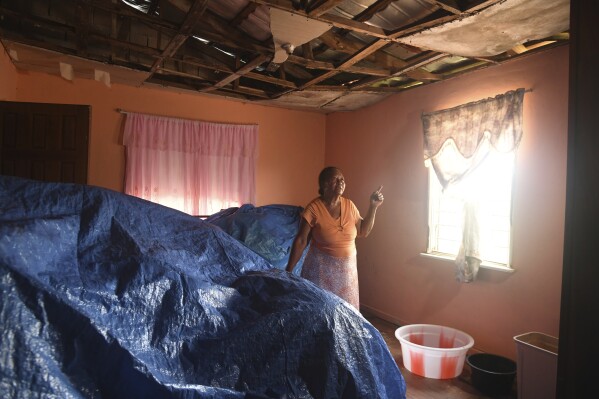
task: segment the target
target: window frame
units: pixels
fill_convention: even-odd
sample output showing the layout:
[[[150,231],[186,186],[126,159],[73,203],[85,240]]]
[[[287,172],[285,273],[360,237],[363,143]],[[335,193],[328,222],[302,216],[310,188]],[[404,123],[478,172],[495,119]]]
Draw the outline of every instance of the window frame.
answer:
[[[426,210],[427,214],[427,243],[425,252],[420,253],[421,257],[434,259],[455,265],[455,259],[458,255],[434,250],[435,245],[432,242],[432,230],[434,227],[433,219],[434,217],[431,210],[431,206],[438,206],[432,204],[431,187],[431,179],[437,179],[430,161],[426,161],[427,175],[427,206]],[[509,202],[509,238],[507,259],[507,263],[501,263],[483,259],[479,267],[498,271],[510,273],[516,271],[513,267],[514,225],[513,220],[514,191],[517,160],[517,154],[514,154],[513,163],[512,174],[510,179],[511,187]]]

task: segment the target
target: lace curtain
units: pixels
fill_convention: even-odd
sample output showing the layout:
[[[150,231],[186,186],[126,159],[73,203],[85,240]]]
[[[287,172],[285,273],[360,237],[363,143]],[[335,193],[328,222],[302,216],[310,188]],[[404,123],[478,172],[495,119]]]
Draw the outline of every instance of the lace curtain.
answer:
[[[425,160],[430,160],[441,185],[445,188],[461,179],[477,167],[484,158],[493,150],[504,153],[515,151],[519,144],[522,134],[522,106],[525,89],[517,89],[498,96],[435,112],[422,114],[422,119],[424,131],[424,154]]]
[[[525,89],[517,89],[498,96],[431,113],[422,114],[424,137],[424,154],[425,162],[430,162],[444,190],[458,184],[477,171],[482,163],[494,157],[499,158],[503,155],[515,152],[522,138],[522,106]],[[477,195],[464,200],[462,244],[456,261],[457,267],[456,276],[458,280],[467,282],[475,279],[481,261],[479,251],[479,224]]]
[[[124,132],[124,143],[126,150],[125,193],[171,207],[193,215],[209,215],[227,208],[255,202],[255,164],[257,153],[258,126],[224,124],[131,113],[126,114]]]

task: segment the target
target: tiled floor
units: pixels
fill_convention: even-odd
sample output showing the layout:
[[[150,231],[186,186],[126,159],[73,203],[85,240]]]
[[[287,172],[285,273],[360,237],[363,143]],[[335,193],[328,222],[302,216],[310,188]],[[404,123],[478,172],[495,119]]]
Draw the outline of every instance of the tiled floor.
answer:
[[[378,329],[385,340],[406,381],[407,387],[407,399],[460,399],[491,398],[481,393],[471,385],[470,378],[470,367],[465,363],[462,374],[458,377],[453,379],[443,380],[426,378],[413,374],[403,367],[400,342],[395,338],[395,331],[398,326],[369,314],[363,315]],[[510,395],[495,397],[495,399],[516,399],[515,383]]]

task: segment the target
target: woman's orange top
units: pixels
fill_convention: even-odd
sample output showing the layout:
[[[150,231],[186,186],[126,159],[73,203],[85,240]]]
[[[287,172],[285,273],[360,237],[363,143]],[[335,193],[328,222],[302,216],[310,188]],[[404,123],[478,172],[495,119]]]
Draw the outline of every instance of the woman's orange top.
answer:
[[[341,197],[341,208],[340,217],[335,219],[331,216],[321,198],[319,197],[310,202],[306,207],[302,215],[303,217],[311,227],[312,244],[322,251],[332,256],[339,257],[348,257],[356,255],[356,251],[355,240],[357,236],[357,232],[356,223],[362,219],[356,206],[351,200]]]

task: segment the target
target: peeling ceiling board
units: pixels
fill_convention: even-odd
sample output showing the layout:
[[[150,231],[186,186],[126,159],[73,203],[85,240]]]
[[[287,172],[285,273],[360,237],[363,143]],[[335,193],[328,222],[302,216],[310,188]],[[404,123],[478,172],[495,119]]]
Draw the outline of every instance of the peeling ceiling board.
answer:
[[[275,49],[274,57],[272,62],[279,64],[285,61],[295,48],[320,36],[331,28],[331,24],[325,23],[307,18],[300,15],[284,11],[274,8],[270,8],[270,26],[274,43]]]
[[[325,113],[354,110],[371,105],[390,95],[503,63],[524,55],[546,50],[569,43],[569,0],[218,0],[0,0],[0,39],[17,68],[49,73],[69,80],[96,79],[108,88],[115,83],[185,92],[193,95],[214,96],[236,101]]]
[[[106,82],[106,76],[95,71],[100,71],[110,74],[110,83],[117,83],[127,85],[138,86],[142,85],[149,75],[149,73],[127,68],[121,67],[63,54],[56,52],[9,41],[3,41],[4,46],[11,57],[13,63],[19,70],[27,70],[57,75],[61,76],[61,63],[64,73],[72,74],[71,79],[66,80],[74,80],[78,78],[87,79],[94,79]]]
[[[350,93],[346,94],[325,105],[324,109],[331,112],[340,112],[349,111],[366,107],[375,104],[391,95],[387,93]]]
[[[504,0],[471,15],[398,39],[401,42],[416,47],[467,57],[483,57],[494,56],[511,49],[520,44],[533,40],[546,38],[569,29],[569,0]]]
[[[340,93],[328,91],[320,91],[304,90],[302,91],[289,93],[280,97],[276,101],[268,100],[262,101],[263,104],[275,103],[280,105],[308,107],[319,107],[323,106],[339,97]]]

